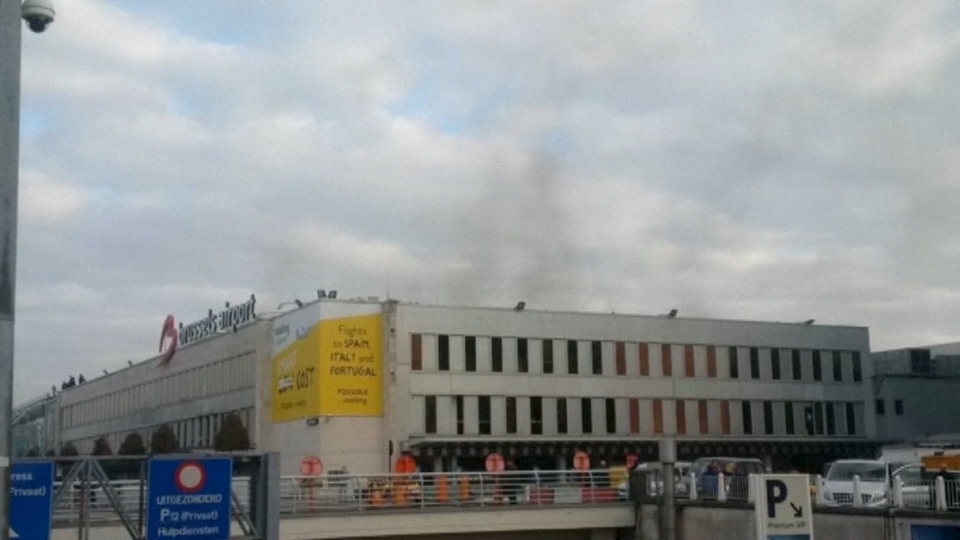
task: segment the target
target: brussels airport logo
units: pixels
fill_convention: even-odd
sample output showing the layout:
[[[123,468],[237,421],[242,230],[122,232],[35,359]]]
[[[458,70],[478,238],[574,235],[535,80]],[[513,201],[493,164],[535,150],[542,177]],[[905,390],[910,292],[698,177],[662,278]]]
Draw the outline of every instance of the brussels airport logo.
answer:
[[[168,315],[164,321],[161,333],[159,347],[159,352],[161,356],[159,367],[167,365],[172,359],[176,352],[178,344],[178,335],[175,324],[175,320],[173,315]]]
[[[166,366],[171,361],[179,347],[194,343],[222,332],[235,331],[239,328],[255,321],[255,295],[251,295],[248,301],[232,306],[227,302],[223,310],[216,312],[210,309],[207,316],[202,319],[185,325],[181,322],[178,328],[173,315],[168,315],[164,321],[160,337],[159,352],[161,356],[159,367]]]
[[[222,311],[214,312],[211,308],[206,317],[197,321],[187,324],[180,323],[178,333],[178,343],[182,346],[207,338],[218,333],[237,329],[255,320],[255,296],[251,295],[250,299],[243,303],[231,306],[228,301]]]

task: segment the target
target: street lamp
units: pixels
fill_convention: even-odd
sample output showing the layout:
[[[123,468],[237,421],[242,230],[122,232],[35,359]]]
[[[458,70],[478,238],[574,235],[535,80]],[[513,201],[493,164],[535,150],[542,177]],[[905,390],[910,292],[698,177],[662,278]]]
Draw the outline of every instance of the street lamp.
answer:
[[[12,444],[11,427],[12,407],[16,259],[19,147],[21,16],[34,32],[42,32],[53,20],[55,13],[51,0],[4,0],[0,0],[0,540],[8,540],[10,521],[10,472]]]

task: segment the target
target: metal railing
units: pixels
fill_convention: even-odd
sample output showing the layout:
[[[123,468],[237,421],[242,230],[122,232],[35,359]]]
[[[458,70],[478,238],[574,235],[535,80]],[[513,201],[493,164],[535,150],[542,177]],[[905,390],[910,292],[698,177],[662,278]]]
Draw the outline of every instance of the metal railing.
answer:
[[[338,512],[376,511],[382,509],[425,509],[437,507],[499,507],[573,504],[577,505],[622,502],[627,500],[626,482],[615,479],[605,470],[587,471],[507,471],[496,474],[474,472],[466,473],[436,473],[357,475],[289,476],[281,478],[279,487],[280,511],[283,515]],[[84,491],[79,483],[74,482],[67,493],[58,500],[53,510],[54,525],[72,525],[83,511],[91,523],[117,520],[117,513],[101,486],[94,486]],[[147,487],[139,480],[113,480],[110,484],[113,497],[129,515],[143,515]],[[250,481],[248,477],[234,477],[232,489],[233,495],[240,508],[249,512]],[[58,481],[53,488],[59,490],[62,484]]]
[[[507,471],[495,474],[478,472],[369,475],[339,475],[282,477],[280,490],[281,514],[296,514],[339,511],[374,511],[386,508],[425,508],[454,506],[493,507],[569,504],[599,504],[627,501],[626,481],[614,485],[607,470],[577,472],[563,471]]]
[[[925,509],[939,511],[960,511],[960,480],[942,476],[905,480],[897,476],[887,485],[864,481],[855,475],[848,488],[828,488],[822,476],[811,476],[810,492],[815,505],[887,508],[891,507]],[[750,476],[700,475],[691,474],[677,480],[676,498],[681,499],[726,502],[753,502]],[[641,500],[654,501],[662,496],[662,482],[659,471],[636,471],[632,478],[641,485],[638,495]]]

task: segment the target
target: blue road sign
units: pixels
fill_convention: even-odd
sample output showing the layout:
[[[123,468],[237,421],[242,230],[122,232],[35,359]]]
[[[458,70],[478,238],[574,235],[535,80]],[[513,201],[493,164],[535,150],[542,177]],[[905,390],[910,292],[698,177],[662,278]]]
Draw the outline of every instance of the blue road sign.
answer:
[[[51,533],[53,466],[53,462],[32,462],[30,463],[16,463],[12,464],[10,487],[11,494],[10,503],[10,538],[17,538],[25,540],[49,540]]]
[[[230,537],[232,465],[232,458],[154,458],[149,461],[147,540],[224,540]]]

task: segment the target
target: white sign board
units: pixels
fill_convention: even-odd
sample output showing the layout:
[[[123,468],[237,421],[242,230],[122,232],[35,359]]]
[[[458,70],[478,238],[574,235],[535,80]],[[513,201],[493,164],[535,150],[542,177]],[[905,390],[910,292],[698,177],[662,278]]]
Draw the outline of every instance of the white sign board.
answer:
[[[813,522],[809,476],[801,474],[766,474],[762,475],[753,475],[754,484],[757,540],[813,540]]]

